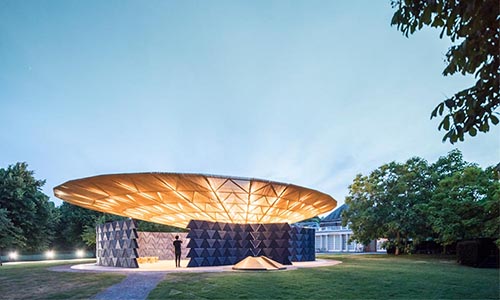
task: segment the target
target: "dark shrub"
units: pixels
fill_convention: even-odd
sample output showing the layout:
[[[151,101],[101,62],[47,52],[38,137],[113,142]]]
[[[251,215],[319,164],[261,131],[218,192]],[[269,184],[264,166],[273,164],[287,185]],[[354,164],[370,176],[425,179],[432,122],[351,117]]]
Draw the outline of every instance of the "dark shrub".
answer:
[[[443,254],[452,255],[456,254],[456,243],[451,244],[444,247],[441,245],[434,241],[423,241],[416,245],[413,253],[418,254]]]
[[[457,261],[461,264],[476,267],[486,267],[499,268],[499,251],[493,240],[489,239],[475,239],[477,240],[462,241],[457,243]]]
[[[388,240],[383,243],[383,248],[387,249],[386,250],[386,253],[389,254],[394,255],[396,251],[396,246],[396,242],[391,240]],[[405,252],[404,245],[400,245],[399,248],[399,254],[405,254]]]

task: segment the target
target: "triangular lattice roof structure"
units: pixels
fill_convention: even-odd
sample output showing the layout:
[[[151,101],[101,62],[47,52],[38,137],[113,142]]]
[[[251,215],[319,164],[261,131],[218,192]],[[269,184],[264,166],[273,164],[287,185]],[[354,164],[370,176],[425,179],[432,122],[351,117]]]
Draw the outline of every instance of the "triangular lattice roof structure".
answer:
[[[133,174],[119,174],[103,175],[68,181],[54,188],[54,195],[69,203],[93,210],[179,227],[186,227],[190,220],[203,220],[219,222],[247,224],[248,223],[293,223],[319,215],[335,208],[337,202],[330,196],[318,191],[294,185],[257,179],[211,175],[174,173],[135,173]]]

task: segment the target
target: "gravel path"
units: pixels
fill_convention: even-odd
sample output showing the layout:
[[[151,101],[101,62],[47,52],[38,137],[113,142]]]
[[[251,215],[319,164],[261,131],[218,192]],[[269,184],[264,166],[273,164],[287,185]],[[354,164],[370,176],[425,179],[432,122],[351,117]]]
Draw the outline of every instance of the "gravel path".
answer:
[[[159,282],[163,280],[166,274],[164,273],[132,273],[127,276],[122,282],[114,285],[99,293],[92,299],[101,300],[135,299],[146,299],[149,293],[156,287]]]

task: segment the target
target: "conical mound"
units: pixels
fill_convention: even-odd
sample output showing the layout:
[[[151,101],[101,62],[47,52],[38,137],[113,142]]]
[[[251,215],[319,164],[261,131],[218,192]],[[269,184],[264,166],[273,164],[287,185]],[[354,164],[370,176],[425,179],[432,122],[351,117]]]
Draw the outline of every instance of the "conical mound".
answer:
[[[255,257],[249,256],[244,259],[233,266],[233,270],[265,270],[263,271],[272,270],[283,270],[287,268],[279,263],[267,257],[263,256]]]

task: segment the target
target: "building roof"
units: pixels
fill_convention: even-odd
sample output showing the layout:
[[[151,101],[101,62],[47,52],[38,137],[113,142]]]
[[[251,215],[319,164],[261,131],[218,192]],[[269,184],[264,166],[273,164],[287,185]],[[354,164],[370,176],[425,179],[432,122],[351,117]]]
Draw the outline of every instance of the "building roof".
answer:
[[[342,216],[341,215],[344,210],[348,209],[348,205],[344,203],[344,204],[337,208],[331,213],[328,216],[321,220],[321,223],[328,222],[337,222],[342,220]]]
[[[55,196],[69,203],[94,210],[172,226],[185,227],[191,219],[243,224],[250,223],[293,223],[310,218],[333,209],[337,202],[331,196],[315,190],[290,184],[250,178],[197,174],[171,173],[133,173],[131,174],[118,174],[102,175],[68,181],[54,188]]]

